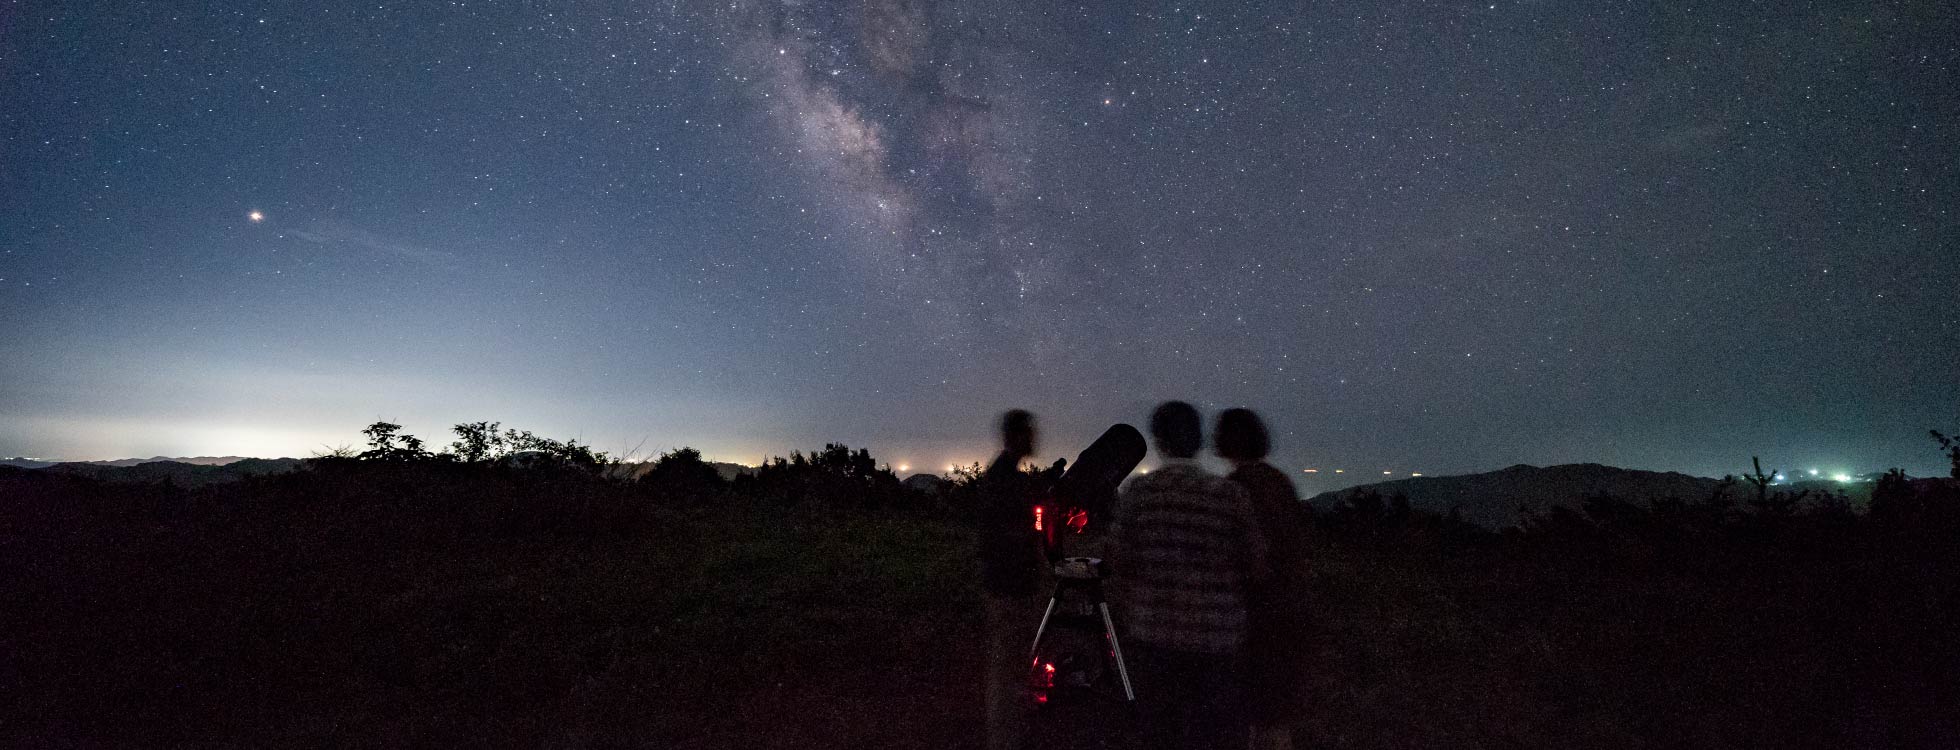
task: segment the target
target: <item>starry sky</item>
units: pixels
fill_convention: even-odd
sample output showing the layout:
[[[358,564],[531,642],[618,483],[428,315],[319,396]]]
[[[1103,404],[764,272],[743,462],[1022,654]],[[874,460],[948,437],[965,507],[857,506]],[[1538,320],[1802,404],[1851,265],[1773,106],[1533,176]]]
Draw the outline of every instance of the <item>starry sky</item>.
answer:
[[[457,421],[489,420],[643,456],[686,444],[740,463],[839,440],[920,471],[988,458],[995,414],[1025,406],[1042,420],[1045,457],[1072,455],[1112,421],[1141,423],[1161,399],[1258,409],[1273,428],[1277,465],[1438,474],[1578,461],[1714,475],[1746,469],[1752,454],[1777,467],[1934,472],[1944,464],[1926,429],[1960,430],[1960,19],[1951,2],[1046,2],[883,0],[14,3],[0,10],[0,455],[79,459],[158,455],[311,455],[384,418],[435,442]]]

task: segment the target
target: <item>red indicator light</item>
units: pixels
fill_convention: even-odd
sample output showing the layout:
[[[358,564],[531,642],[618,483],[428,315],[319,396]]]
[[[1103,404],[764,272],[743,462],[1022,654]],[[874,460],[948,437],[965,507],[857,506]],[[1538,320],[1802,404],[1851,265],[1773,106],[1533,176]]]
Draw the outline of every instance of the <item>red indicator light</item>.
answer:
[[[1035,531],[1044,531],[1043,510],[1041,506],[1037,505],[1033,507],[1033,527]]]
[[[1086,511],[1079,509],[1071,509],[1068,513],[1065,524],[1069,527],[1076,533],[1080,534],[1085,530],[1088,520]]]

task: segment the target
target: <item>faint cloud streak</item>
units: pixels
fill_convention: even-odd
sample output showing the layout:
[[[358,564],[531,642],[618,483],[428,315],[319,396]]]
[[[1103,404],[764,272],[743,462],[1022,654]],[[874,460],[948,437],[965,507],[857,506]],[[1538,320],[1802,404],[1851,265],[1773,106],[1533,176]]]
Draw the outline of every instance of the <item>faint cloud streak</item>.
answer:
[[[311,229],[294,231],[294,236],[314,244],[352,246],[393,255],[423,264],[446,268],[458,267],[462,265],[461,259],[453,253],[423,247],[404,242],[376,233],[338,222],[329,222],[317,225]]]

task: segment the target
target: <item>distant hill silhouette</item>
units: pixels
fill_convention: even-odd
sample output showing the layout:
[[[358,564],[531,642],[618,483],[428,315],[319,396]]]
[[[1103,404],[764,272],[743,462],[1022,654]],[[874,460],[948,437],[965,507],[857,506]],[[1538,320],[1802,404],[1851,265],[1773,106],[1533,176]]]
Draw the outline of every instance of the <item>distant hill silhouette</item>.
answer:
[[[169,481],[182,486],[196,486],[234,481],[249,476],[282,473],[296,470],[302,463],[301,459],[287,458],[272,459],[227,457],[223,458],[200,457],[188,459],[102,461],[98,462],[67,462],[24,467],[50,472],[77,475],[110,482],[156,482]],[[224,460],[222,464],[193,462]]]
[[[1673,497],[1686,501],[1706,500],[1718,487],[1720,480],[1676,473],[1633,470],[1589,463],[1539,467],[1521,464],[1490,472],[1455,476],[1421,477],[1379,482],[1323,493],[1308,499],[1321,512],[1356,494],[1375,491],[1385,498],[1406,495],[1412,508],[1446,514],[1456,509],[1464,520],[1489,528],[1500,528],[1517,523],[1520,507],[1542,512],[1555,505],[1577,509],[1585,498],[1603,494],[1644,505],[1658,499]],[[1742,488],[1737,487],[1732,496],[1741,500]]]
[[[916,473],[904,479],[903,484],[909,489],[930,494],[945,492],[952,486],[952,482],[938,475],[923,473]]]
[[[60,464],[82,464],[118,467],[133,467],[144,463],[170,462],[204,466],[222,466],[248,460],[269,460],[238,456],[218,456],[174,457],[156,456],[149,458],[131,458],[110,460],[63,462],[21,457],[0,459],[0,465],[8,465],[32,469],[45,468]]]

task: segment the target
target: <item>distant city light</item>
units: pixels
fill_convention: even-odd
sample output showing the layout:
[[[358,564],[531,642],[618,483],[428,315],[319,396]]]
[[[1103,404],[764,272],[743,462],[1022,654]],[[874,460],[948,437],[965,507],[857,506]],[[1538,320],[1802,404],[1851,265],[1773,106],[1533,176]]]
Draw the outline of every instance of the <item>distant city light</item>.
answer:
[[[1146,468],[1139,468],[1137,473],[1147,475],[1150,471]]]
[[[897,468],[899,472],[904,472],[910,470],[909,464],[900,464]]]
[[[1818,476],[1820,472],[1818,469],[1813,468],[1808,470],[1808,473],[1812,476]]]
[[[1419,472],[1413,472],[1409,475],[1412,477],[1420,477],[1424,475]]]
[[[1386,470],[1381,473],[1384,475],[1391,475],[1394,473]]]
[[[1833,479],[1838,482],[1849,482],[1853,479],[1850,475],[1843,473],[1838,473],[1833,475]]]
[[[1303,472],[1311,474],[1320,472],[1319,470],[1314,468],[1309,468],[1307,469],[1303,469]]]
[[[1335,473],[1339,474],[1340,473],[1344,473],[1344,470],[1339,469],[1335,469]]]

